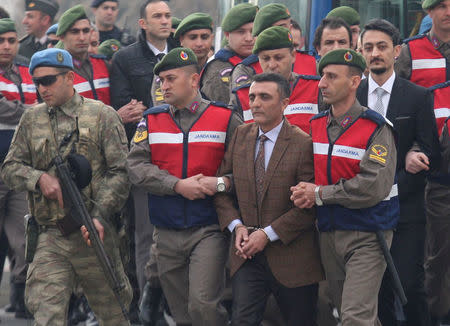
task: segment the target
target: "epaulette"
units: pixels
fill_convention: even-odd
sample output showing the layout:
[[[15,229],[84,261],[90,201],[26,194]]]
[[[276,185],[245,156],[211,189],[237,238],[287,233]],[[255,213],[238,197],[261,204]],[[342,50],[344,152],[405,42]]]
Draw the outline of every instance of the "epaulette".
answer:
[[[407,43],[413,40],[420,39],[427,36],[425,35],[427,34],[418,34],[420,35],[416,35],[414,36],[403,40],[403,43]]]
[[[90,57],[100,59],[108,60],[108,59],[105,55],[101,54],[90,54]]]
[[[209,103],[215,106],[221,107],[229,109],[228,105],[222,102],[218,101],[212,101]]]
[[[320,80],[321,78],[320,76],[312,75],[306,75],[300,74],[299,77],[303,79],[310,80]]]
[[[29,37],[32,35],[28,34],[26,35],[25,35],[21,38],[19,39],[19,43],[23,42],[24,41]]]
[[[244,59],[241,63],[244,65],[248,66],[258,61],[259,60],[257,55],[255,54],[251,54],[251,55]]]
[[[392,123],[387,119],[374,110],[368,109],[361,114],[361,117],[366,118],[371,120],[380,126],[381,126],[387,123],[389,125],[392,127],[393,127]]]
[[[232,90],[232,94],[233,92],[234,94],[238,92],[237,91],[243,88],[247,88],[250,87],[251,83],[247,83],[242,85],[241,85],[237,87]]]
[[[226,49],[221,49],[214,55],[214,59],[217,59],[221,61],[227,61],[235,54],[231,51]]]
[[[430,91],[433,91],[437,89],[444,88],[450,86],[450,80],[446,81],[446,82],[434,85],[429,88]]]
[[[152,114],[165,113],[169,112],[169,109],[170,105],[168,104],[161,104],[163,105],[153,107],[148,109],[143,112],[143,116],[145,116],[149,114]]]
[[[326,111],[323,111],[317,114],[310,119],[310,121],[324,117],[325,117],[329,114],[329,110],[324,110]]]

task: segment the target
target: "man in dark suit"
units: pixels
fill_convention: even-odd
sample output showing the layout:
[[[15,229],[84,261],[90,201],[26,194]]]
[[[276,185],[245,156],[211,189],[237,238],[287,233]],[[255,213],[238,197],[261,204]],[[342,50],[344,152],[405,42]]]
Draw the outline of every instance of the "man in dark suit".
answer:
[[[395,75],[394,68],[394,60],[400,53],[400,34],[396,27],[383,19],[374,19],[367,24],[361,36],[362,42],[362,51],[370,71],[369,77],[361,82],[356,96],[361,104],[375,110],[393,123],[397,136],[397,172],[400,207],[400,220],[394,234],[391,252],[409,303],[403,308],[407,325],[428,325],[429,318],[424,289],[424,270],[425,220],[424,199],[425,175],[437,165],[440,157],[431,93],[427,90]],[[389,276],[386,272],[379,295],[379,318],[383,325],[397,325],[394,306],[395,297]]]
[[[316,232],[314,221],[315,217],[313,210],[296,208],[290,200],[290,187],[301,181],[313,181],[313,160],[311,139],[306,134],[283,118],[283,112],[289,102],[289,84],[280,74],[264,73],[254,77],[249,93],[250,104],[255,123],[238,127],[229,146],[217,175],[221,176],[233,174],[234,194],[227,192],[217,194],[215,200],[220,225],[223,230],[228,230],[234,234],[230,258],[233,296],[232,325],[259,325],[262,321],[265,305],[269,294],[273,293],[278,303],[283,316],[288,325],[316,325],[315,318],[318,282],[323,279]],[[234,204],[234,199],[238,200],[239,210]]]

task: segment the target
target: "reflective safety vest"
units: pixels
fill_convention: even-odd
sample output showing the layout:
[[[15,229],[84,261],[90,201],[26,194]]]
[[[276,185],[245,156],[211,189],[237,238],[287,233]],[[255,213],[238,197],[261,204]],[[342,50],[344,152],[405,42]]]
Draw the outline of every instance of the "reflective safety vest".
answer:
[[[426,35],[419,35],[404,41],[408,43],[411,56],[411,66],[412,72],[410,78],[411,81],[423,87],[430,87],[437,84],[443,83],[450,79],[450,72],[449,63],[446,59],[433,45]]]
[[[308,54],[298,50],[297,49],[295,62],[294,64],[293,71],[298,74],[309,75],[317,75],[316,60],[314,56]]]
[[[36,89],[28,70],[28,67],[20,65],[16,65],[19,71],[22,81],[19,87],[13,82],[2,75],[0,75],[0,94],[10,101],[17,100],[25,104],[33,104],[37,101]],[[7,154],[15,131],[16,125],[8,124],[4,123],[4,121],[0,121],[0,164],[4,160]]]
[[[225,146],[226,134],[232,113],[228,108],[210,104],[197,121],[193,124],[188,132],[184,133],[175,121],[170,113],[168,105],[164,105],[147,110],[144,114],[147,120],[148,136],[152,162],[162,170],[167,170],[171,175],[184,179],[201,173],[206,176],[215,176],[225,152]],[[201,226],[219,223],[213,203],[212,197],[196,200],[188,200],[180,195],[172,196],[160,196],[148,194],[151,223],[158,226],[181,229],[196,226]]]
[[[321,77],[302,75],[297,80],[292,91],[289,104],[284,111],[284,114],[290,123],[299,127],[304,131],[309,134],[310,128],[310,119],[318,113],[318,105],[319,91],[318,84]],[[243,119],[245,123],[249,123],[254,122],[252,114],[249,105],[249,99],[248,97],[250,84],[247,84],[232,91],[237,95],[238,103],[242,109]]]
[[[89,56],[89,59],[91,63],[93,71],[93,80],[88,80],[75,72],[74,87],[77,92],[81,95],[87,98],[98,100],[102,101],[104,104],[109,105],[111,104],[110,97],[110,87],[109,74],[106,63],[102,57]]]
[[[436,119],[436,124],[438,129],[438,133],[440,137],[444,124],[445,120],[450,116],[450,81],[433,86],[429,89],[433,92],[434,98],[434,112]]]
[[[348,180],[356,176],[360,171],[360,163],[376,130],[385,124],[384,118],[375,112],[369,110],[362,113],[333,143],[329,142],[327,130],[328,111],[316,115],[311,121],[311,133],[313,144],[315,179],[316,185],[332,185],[338,183],[342,179]],[[350,209],[340,205],[326,205],[317,207],[318,225],[320,231],[345,230],[352,230],[371,231],[392,229],[397,223],[399,216],[399,208],[397,184],[394,184],[389,195],[379,203],[372,207],[360,209]]]
[[[2,75],[0,75],[0,92],[6,99],[10,101],[17,100],[25,104],[32,104],[36,102],[37,98],[36,92],[36,88],[28,71],[28,67],[20,65],[17,65],[21,78],[22,82],[20,86],[18,87],[10,80],[6,78]]]

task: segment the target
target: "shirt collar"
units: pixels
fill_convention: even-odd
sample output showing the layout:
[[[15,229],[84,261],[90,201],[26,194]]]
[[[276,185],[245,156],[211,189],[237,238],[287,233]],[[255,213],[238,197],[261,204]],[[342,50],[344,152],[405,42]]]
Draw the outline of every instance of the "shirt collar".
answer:
[[[275,127],[269,131],[265,133],[259,127],[258,139],[263,133],[271,142],[275,143],[281,130],[282,126],[284,122],[284,119],[283,119],[280,124]]]
[[[369,74],[368,81],[368,94],[372,94],[379,86],[389,94],[391,94],[396,75],[394,71],[391,76],[386,81],[383,85],[378,85],[374,80],[372,77],[372,74]]]
[[[40,38],[34,37],[34,42],[37,43],[41,43],[39,44],[44,45],[46,43],[47,39],[47,35],[44,35],[44,36]]]
[[[77,108],[82,101],[81,96],[75,91],[73,96],[65,103],[59,107],[66,115],[70,116],[74,116],[76,114],[74,114]]]
[[[185,110],[189,112],[190,113],[195,114],[204,100],[202,98],[199,92],[193,100],[189,105],[181,109],[177,109],[171,105],[170,107],[172,114],[174,114],[178,111]]]
[[[147,44],[150,49],[154,54],[156,56],[161,53],[166,54],[168,53],[168,46],[167,41],[165,47],[163,51],[161,51],[154,46],[148,41],[147,40]]]
[[[439,49],[441,47],[446,43],[442,41],[431,31],[429,33],[429,39],[435,48],[435,49]]]

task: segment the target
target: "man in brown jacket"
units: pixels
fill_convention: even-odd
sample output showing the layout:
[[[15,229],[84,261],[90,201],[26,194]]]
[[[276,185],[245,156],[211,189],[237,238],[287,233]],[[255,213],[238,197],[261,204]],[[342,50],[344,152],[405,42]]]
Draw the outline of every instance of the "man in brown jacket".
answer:
[[[255,77],[249,92],[250,105],[255,123],[238,127],[229,146],[218,172],[219,176],[233,175],[233,184],[234,192],[221,192],[216,195],[215,202],[221,228],[234,233],[230,261],[233,294],[232,325],[259,325],[262,320],[267,297],[273,293],[280,307],[283,316],[288,325],[315,325],[315,316],[317,296],[317,283],[323,279],[314,221],[314,210],[296,208],[290,200],[290,187],[301,180],[313,180],[313,164],[312,143],[309,136],[283,118],[283,112],[289,102],[290,85],[280,74],[264,73]],[[233,204],[236,195],[239,209]]]

